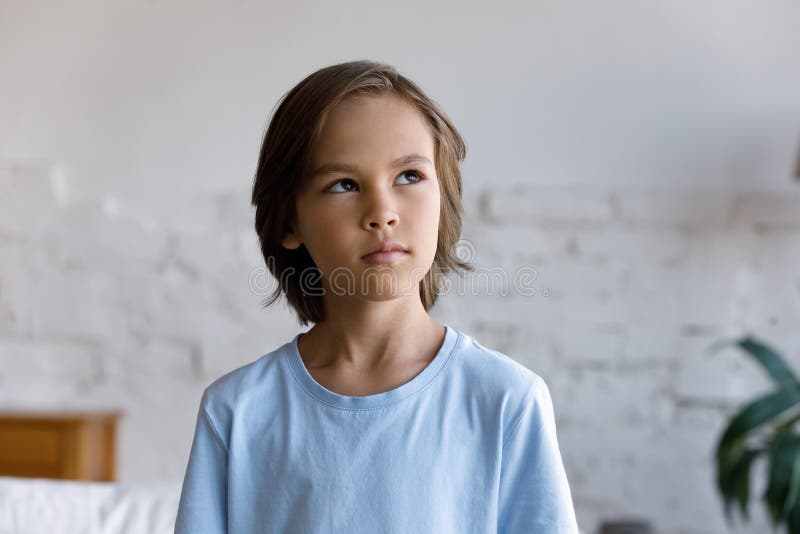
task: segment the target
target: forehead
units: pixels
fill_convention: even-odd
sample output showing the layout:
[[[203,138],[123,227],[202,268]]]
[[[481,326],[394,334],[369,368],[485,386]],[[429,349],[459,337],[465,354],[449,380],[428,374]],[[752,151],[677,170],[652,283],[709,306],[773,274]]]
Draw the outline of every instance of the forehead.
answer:
[[[311,158],[314,167],[326,163],[365,164],[394,161],[397,157],[407,154],[417,153],[427,157],[433,162],[434,146],[434,138],[426,118],[414,105],[395,95],[388,94],[377,96],[359,96],[347,98],[331,110],[324,124]]]

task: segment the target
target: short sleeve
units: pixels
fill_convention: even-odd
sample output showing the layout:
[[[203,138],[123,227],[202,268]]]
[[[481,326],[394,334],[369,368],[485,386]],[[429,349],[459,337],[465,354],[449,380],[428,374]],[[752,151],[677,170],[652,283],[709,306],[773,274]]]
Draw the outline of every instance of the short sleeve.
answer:
[[[524,405],[523,411],[510,431],[503,445],[500,482],[498,514],[498,534],[546,533],[551,534],[579,534],[570,490],[557,441],[554,413],[550,392],[544,380],[536,375]]]
[[[223,441],[213,424],[206,409],[206,395],[204,394],[198,412],[195,431],[180,497],[175,526],[175,534],[221,534],[227,532],[227,467],[228,453]]]

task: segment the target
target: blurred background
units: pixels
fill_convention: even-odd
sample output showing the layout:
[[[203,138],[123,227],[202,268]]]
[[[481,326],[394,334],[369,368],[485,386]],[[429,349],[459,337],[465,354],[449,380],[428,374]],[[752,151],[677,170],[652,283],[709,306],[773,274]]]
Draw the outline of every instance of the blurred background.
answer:
[[[616,518],[639,518],[661,534],[767,533],[770,522],[762,500],[766,463],[754,464],[750,521],[727,525],[715,480],[714,447],[728,420],[743,404],[773,387],[763,370],[734,346],[711,354],[707,348],[719,339],[751,334],[779,349],[789,365],[800,372],[800,31],[800,4],[794,1],[546,2],[289,2],[152,0],[55,2],[0,0],[0,411],[5,412],[6,468],[32,465],[35,450],[56,463],[68,443],[41,430],[23,437],[12,416],[22,413],[83,414],[78,426],[101,417],[106,453],[90,448],[82,462],[104,457],[106,488],[138,488],[139,514],[161,514],[164,532],[185,472],[201,392],[214,379],[271,351],[302,330],[284,303],[260,307],[275,281],[264,277],[249,197],[262,135],[274,106],[287,89],[321,66],[354,59],[385,60],[416,82],[444,108],[468,144],[463,171],[465,221],[462,253],[485,272],[452,278],[455,289],[441,298],[431,314],[526,365],[546,380],[552,392],[561,449],[581,529],[590,534]],[[0,520],[21,525],[29,489],[21,471],[0,486]],[[534,271],[533,294],[516,291],[513,275]],[[154,528],[154,518],[116,517],[120,531],[139,521]],[[486,279],[486,272],[506,272],[507,290]],[[71,521],[81,521],[75,507],[63,506]]]

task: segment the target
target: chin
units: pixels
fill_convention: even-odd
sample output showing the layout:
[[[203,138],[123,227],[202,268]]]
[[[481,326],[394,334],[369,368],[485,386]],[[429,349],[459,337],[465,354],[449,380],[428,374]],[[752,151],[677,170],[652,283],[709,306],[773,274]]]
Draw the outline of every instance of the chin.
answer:
[[[393,270],[390,265],[387,269],[379,269],[364,272],[358,287],[363,297],[369,300],[379,301],[384,300],[392,300],[413,294],[418,292],[419,284],[419,280],[411,279],[411,271],[404,270]]]

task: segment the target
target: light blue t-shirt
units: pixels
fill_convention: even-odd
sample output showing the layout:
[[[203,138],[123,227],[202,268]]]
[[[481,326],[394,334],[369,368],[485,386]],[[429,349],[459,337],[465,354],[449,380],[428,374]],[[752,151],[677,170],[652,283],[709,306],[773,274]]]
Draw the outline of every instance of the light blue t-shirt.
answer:
[[[571,493],[557,442],[554,412],[548,387],[541,377],[507,356],[483,346],[472,337],[446,324],[446,339],[432,361],[411,380],[391,390],[363,397],[342,396],[322,386],[308,372],[298,350],[299,334],[276,350],[215,380],[203,393],[174,529],[177,534],[229,533],[234,534],[265,533],[374,533],[418,534],[510,533],[578,534]]]

